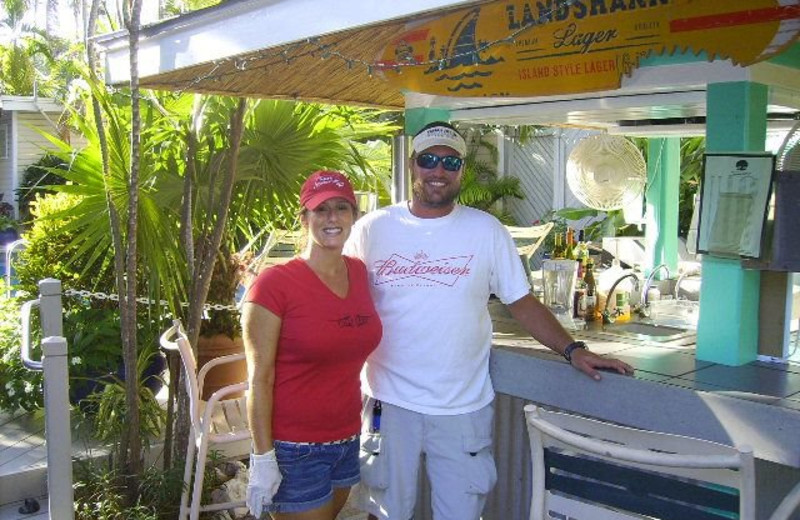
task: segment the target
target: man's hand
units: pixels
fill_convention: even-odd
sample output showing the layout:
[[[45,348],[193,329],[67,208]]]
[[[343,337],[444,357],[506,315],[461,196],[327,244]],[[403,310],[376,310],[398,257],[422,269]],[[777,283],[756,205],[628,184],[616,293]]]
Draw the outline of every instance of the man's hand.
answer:
[[[635,369],[628,364],[620,360],[612,358],[606,358],[592,352],[584,348],[574,349],[571,355],[571,363],[573,367],[579,370],[595,380],[600,380],[601,376],[597,369],[613,370],[625,375],[633,375]]]
[[[264,506],[272,503],[272,499],[278,490],[282,480],[282,476],[279,470],[274,449],[262,454],[250,454],[249,481],[246,494],[246,503],[252,515],[260,519],[264,510]]]

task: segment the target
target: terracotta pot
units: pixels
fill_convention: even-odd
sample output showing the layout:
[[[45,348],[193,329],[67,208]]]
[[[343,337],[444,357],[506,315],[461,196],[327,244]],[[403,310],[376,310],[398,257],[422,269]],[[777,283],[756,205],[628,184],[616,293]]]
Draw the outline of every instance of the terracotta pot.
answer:
[[[247,369],[245,360],[223,364],[210,370],[206,377],[201,398],[207,401],[213,393],[223,387],[232,384],[243,382],[247,380]],[[242,337],[232,338],[222,334],[218,334],[210,337],[200,336],[198,342],[198,369],[212,359],[225,355],[244,353]],[[227,395],[225,398],[240,397],[242,393]]]

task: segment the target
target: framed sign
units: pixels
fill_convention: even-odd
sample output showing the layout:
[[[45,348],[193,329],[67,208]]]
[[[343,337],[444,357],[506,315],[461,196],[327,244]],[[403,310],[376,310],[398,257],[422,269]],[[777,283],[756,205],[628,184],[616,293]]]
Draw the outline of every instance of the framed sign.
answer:
[[[705,153],[701,185],[697,243],[697,252],[716,256],[736,258],[742,257],[760,258],[763,244],[763,234],[773,182],[775,157],[769,152],[748,153]]]

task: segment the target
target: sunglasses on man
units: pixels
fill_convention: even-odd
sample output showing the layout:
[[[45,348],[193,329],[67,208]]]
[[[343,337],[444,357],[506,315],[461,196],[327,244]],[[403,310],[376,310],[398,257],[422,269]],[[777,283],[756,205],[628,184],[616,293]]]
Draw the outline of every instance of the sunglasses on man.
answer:
[[[452,155],[440,156],[430,153],[422,153],[416,157],[416,164],[423,169],[434,169],[441,162],[444,170],[451,172],[456,172],[460,170],[463,165],[463,159],[460,157]]]

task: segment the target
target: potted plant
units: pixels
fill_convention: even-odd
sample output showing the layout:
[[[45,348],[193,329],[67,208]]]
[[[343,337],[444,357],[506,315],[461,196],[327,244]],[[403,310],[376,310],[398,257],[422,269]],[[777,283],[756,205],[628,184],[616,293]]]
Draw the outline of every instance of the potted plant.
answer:
[[[200,333],[197,347],[199,368],[212,359],[225,355],[244,353],[238,310],[235,309],[235,296],[245,265],[237,253],[232,252],[223,244],[217,257],[212,276],[207,301],[213,307],[207,311],[207,318],[201,322]],[[215,368],[209,372],[205,380],[201,398],[207,400],[218,388],[247,380],[247,364],[243,361],[227,364]],[[224,305],[225,309],[214,309],[213,305]]]
[[[0,246],[14,241],[19,238],[18,229],[18,223],[14,216],[14,207],[9,203],[3,201],[4,194],[0,194]]]

